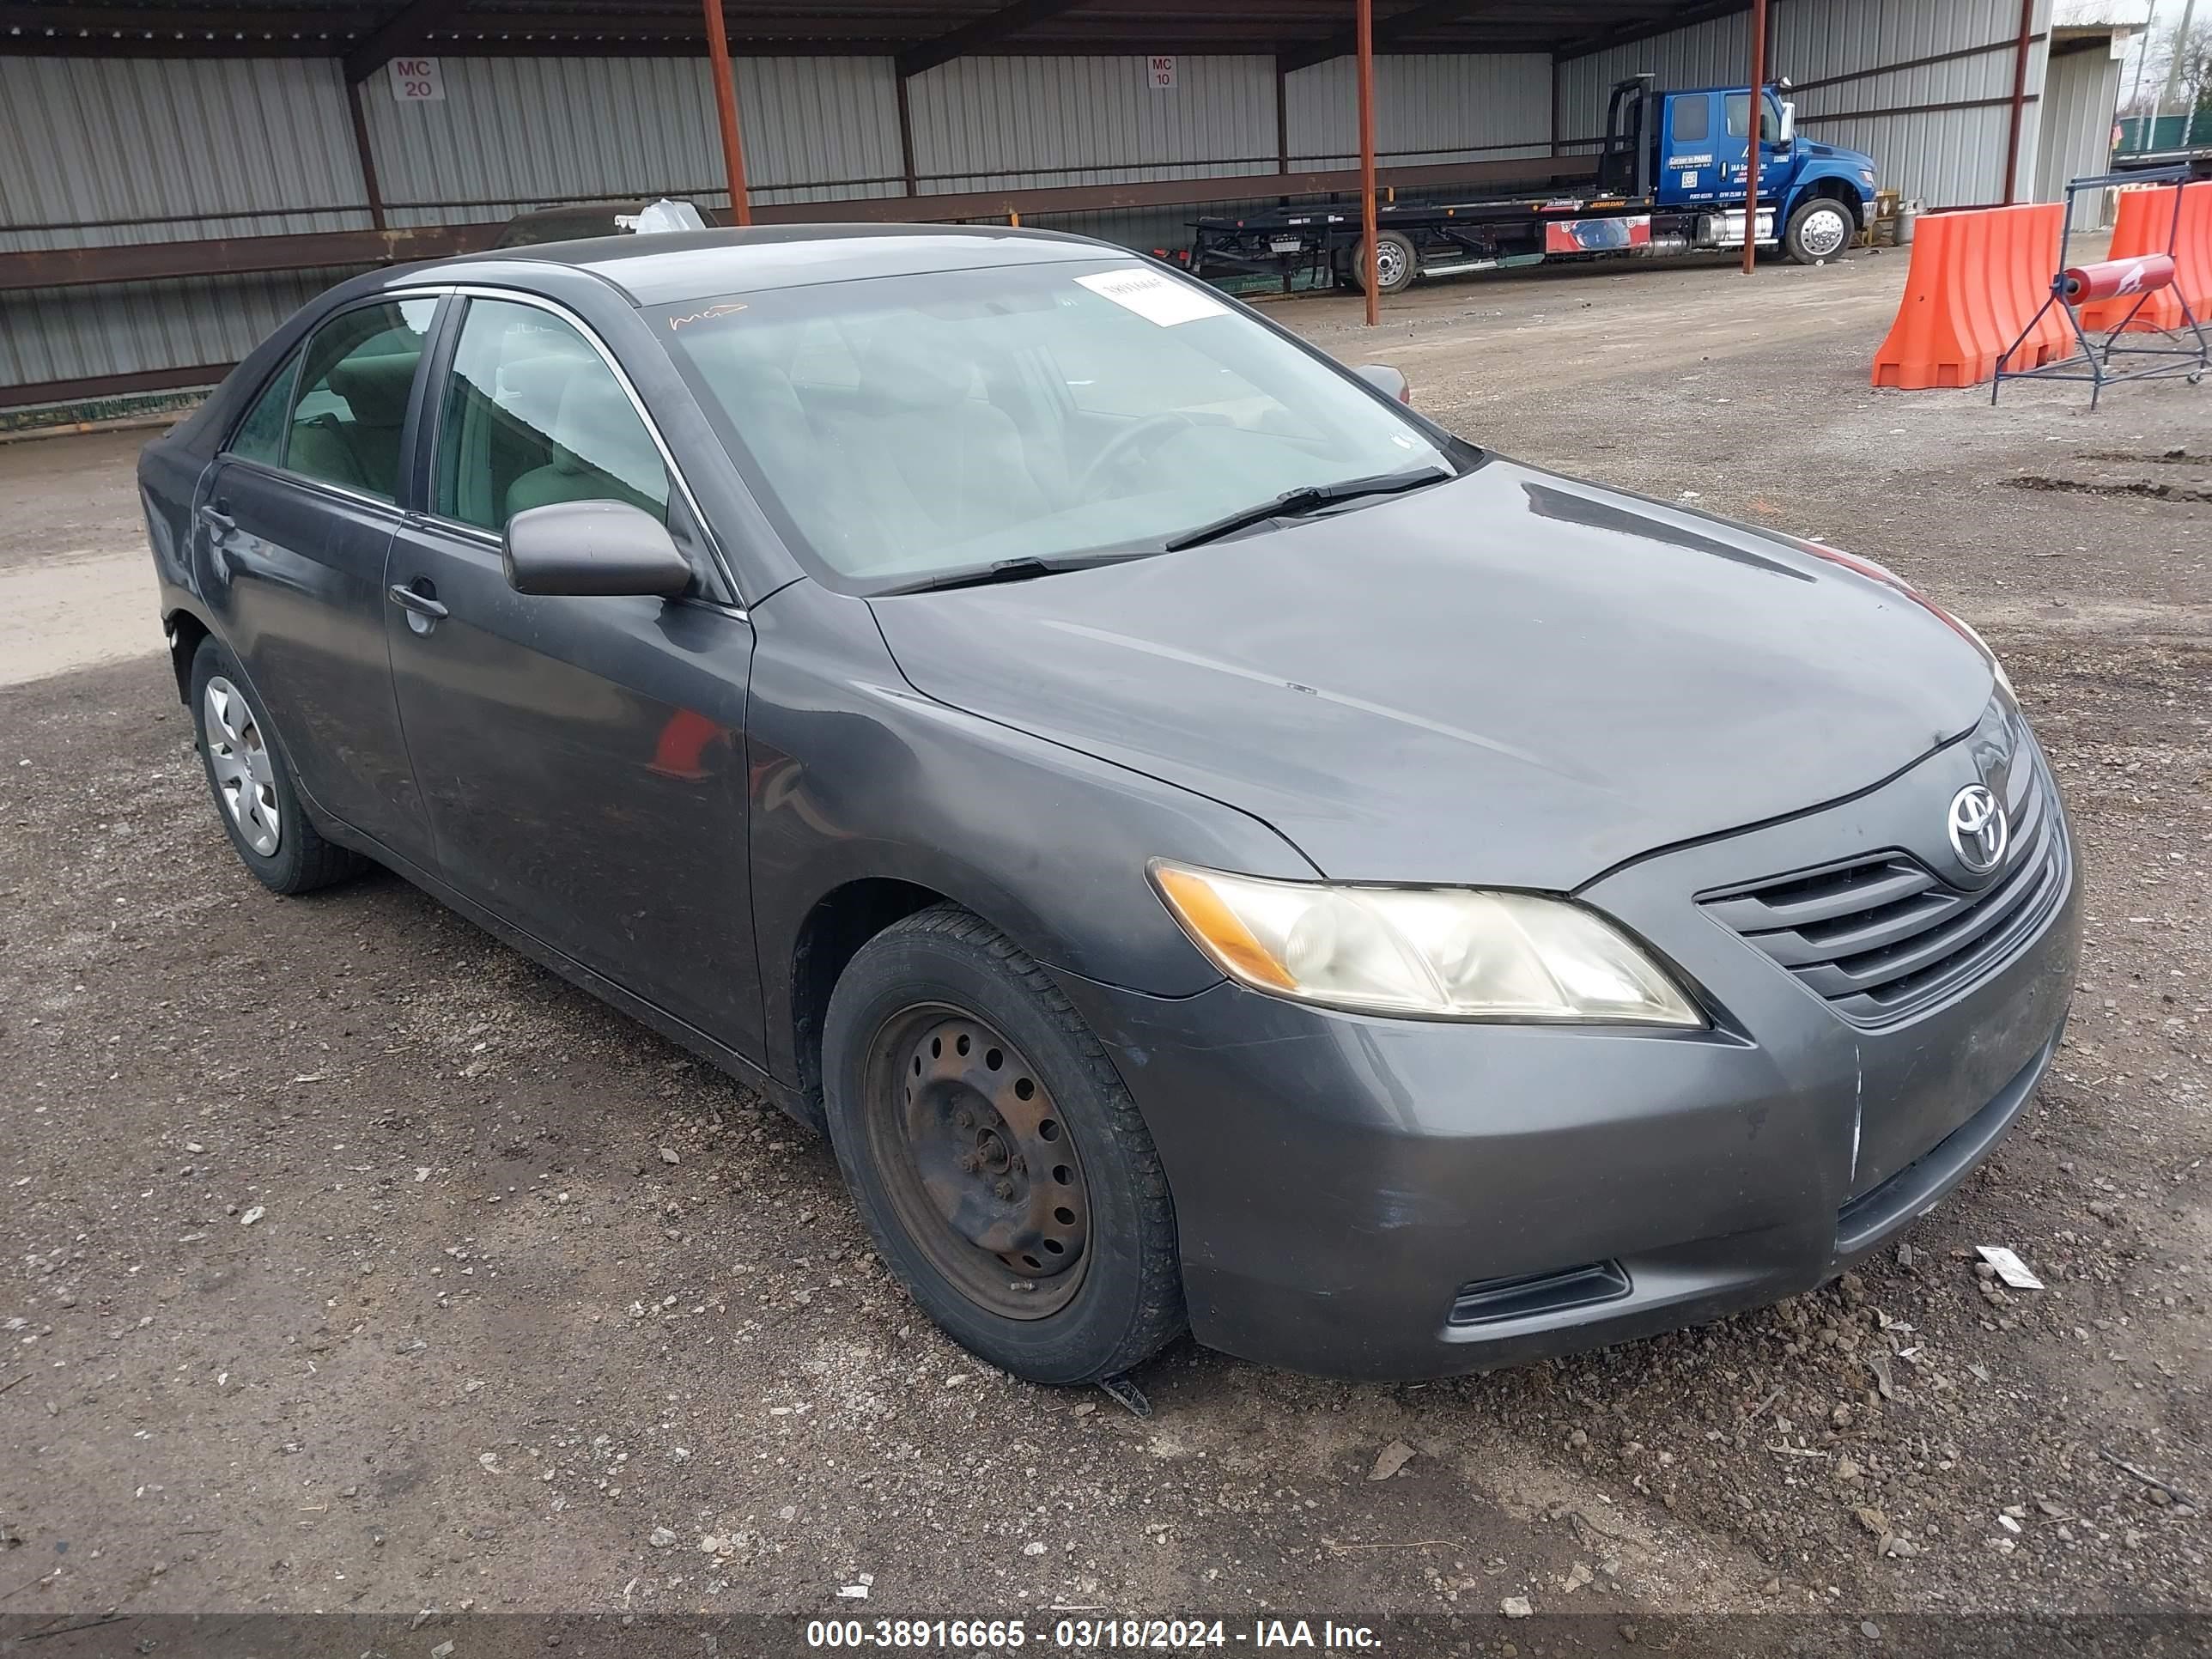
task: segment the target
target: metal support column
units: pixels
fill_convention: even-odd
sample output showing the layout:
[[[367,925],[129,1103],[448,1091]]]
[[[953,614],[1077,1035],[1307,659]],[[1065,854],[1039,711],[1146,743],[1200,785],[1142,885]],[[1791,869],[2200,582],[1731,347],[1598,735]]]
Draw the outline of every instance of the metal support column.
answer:
[[[2025,116],[2029,64],[2033,43],[2035,0],[2021,0],[2007,144],[2002,203],[2009,206],[2018,200],[2018,176]]]
[[[1357,0],[1358,104],[1363,234],[1363,263],[1362,284],[1365,295],[1365,324],[1372,327],[1379,323],[1377,224],[1376,194],[1376,147],[1373,98],[1373,0]]]
[[[1747,196],[1741,270],[1747,276],[1754,272],[1757,251],[1758,216],[1767,43],[1768,0],[1753,0],[1749,89],[1747,112],[1747,143],[1746,172]]]
[[[723,8],[723,0],[704,0],[705,18],[731,204],[732,222],[739,226],[750,226],[752,219]]]

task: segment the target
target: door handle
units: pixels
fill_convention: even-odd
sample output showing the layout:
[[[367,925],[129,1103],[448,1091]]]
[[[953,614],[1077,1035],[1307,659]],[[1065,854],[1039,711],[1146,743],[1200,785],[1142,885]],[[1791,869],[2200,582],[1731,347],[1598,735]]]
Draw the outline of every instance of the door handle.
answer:
[[[447,606],[433,597],[416,591],[413,587],[401,584],[392,584],[388,590],[388,596],[392,602],[413,614],[433,622],[446,618],[449,613]]]
[[[204,504],[198,509],[199,515],[214,531],[217,536],[227,535],[236,528],[236,520],[211,504]]]

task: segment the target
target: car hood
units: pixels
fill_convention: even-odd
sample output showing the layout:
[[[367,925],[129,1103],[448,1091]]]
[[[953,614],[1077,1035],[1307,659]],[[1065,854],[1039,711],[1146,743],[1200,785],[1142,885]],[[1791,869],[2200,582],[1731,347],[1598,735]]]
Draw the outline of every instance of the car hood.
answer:
[[[1342,879],[1491,884],[1565,891],[1644,851],[1802,811],[1866,789],[1974,726],[1993,695],[1991,666],[1939,614],[1901,591],[1783,538],[1492,458],[1455,482],[1346,513],[1174,554],[1014,583],[878,599],[871,605],[900,670],[923,695],[1218,799],[1269,822],[1327,876]]]

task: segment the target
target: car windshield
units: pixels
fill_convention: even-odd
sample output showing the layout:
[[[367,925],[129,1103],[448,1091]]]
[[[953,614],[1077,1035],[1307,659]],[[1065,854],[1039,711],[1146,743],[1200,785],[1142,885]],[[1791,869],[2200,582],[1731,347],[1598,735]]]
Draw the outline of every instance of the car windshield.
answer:
[[[1290,492],[1378,478],[1393,489],[1461,470],[1420,425],[1199,285],[1137,262],[1107,258],[858,279],[695,301],[659,313],[657,327],[765,507],[801,554],[865,592],[1023,562],[1146,553]]]

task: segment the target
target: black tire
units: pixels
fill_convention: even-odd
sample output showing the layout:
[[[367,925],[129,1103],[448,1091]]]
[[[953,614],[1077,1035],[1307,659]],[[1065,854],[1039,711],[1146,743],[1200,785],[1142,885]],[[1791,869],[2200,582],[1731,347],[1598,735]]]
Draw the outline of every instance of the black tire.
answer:
[[[1832,198],[1819,197],[1807,200],[1793,211],[1784,232],[1784,250],[1790,260],[1801,264],[1811,264],[1841,257],[1858,233],[1856,218],[1850,208]]]
[[[1379,295],[1390,295],[1401,292],[1411,286],[1419,275],[1419,259],[1413,244],[1405,234],[1393,231],[1380,231],[1376,237],[1376,251],[1382,274],[1376,289]],[[1346,270],[1346,283],[1355,291],[1364,292],[1366,264],[1364,245],[1354,248]]]
[[[191,666],[191,703],[197,744],[218,817],[240,861],[264,884],[279,894],[297,895],[326,886],[358,873],[368,863],[362,855],[326,841],[309,820],[299,799],[281,741],[274,740],[274,729],[264,707],[228,651],[211,636],[200,641]],[[217,749],[233,745],[210,742],[210,685],[218,680],[244,702],[260,741],[256,752],[265,760],[265,790],[273,806],[274,844],[265,851],[256,848],[234,811],[217,764]]]
[[[1101,1046],[1039,966],[996,929],[963,908],[942,903],[897,922],[861,947],[836,984],[824,1022],[823,1072],[829,1129],[843,1176],[885,1263],[926,1312],[957,1341],[994,1365],[1036,1383],[1072,1386],[1109,1378],[1144,1363],[1186,1327],[1173,1209],[1161,1163],[1143,1121]],[[930,1155],[962,1133],[951,1126],[956,1105],[982,1121],[975,1146],[1036,1147],[1036,1129],[1075,1156],[1053,1170],[1025,1169],[1024,1158],[934,1170],[941,1182],[974,1184],[1003,1177],[999,1223],[1071,1193],[1081,1210],[1081,1246],[1066,1267],[1027,1278],[1000,1257],[1026,1248],[1042,1266],[1038,1233],[1013,1231],[1009,1251],[994,1255],[959,1232],[959,1221],[928,1206],[944,1201],[922,1176]],[[911,1085],[932,1031],[960,1030],[962,1060]],[[959,1200],[961,1217],[974,1220],[994,1200],[969,1189]],[[1042,1122],[1020,1128],[1010,1092],[1019,1088]],[[978,1086],[1009,1109],[1002,1121]],[[1050,1210],[1075,1225],[1073,1207]]]

